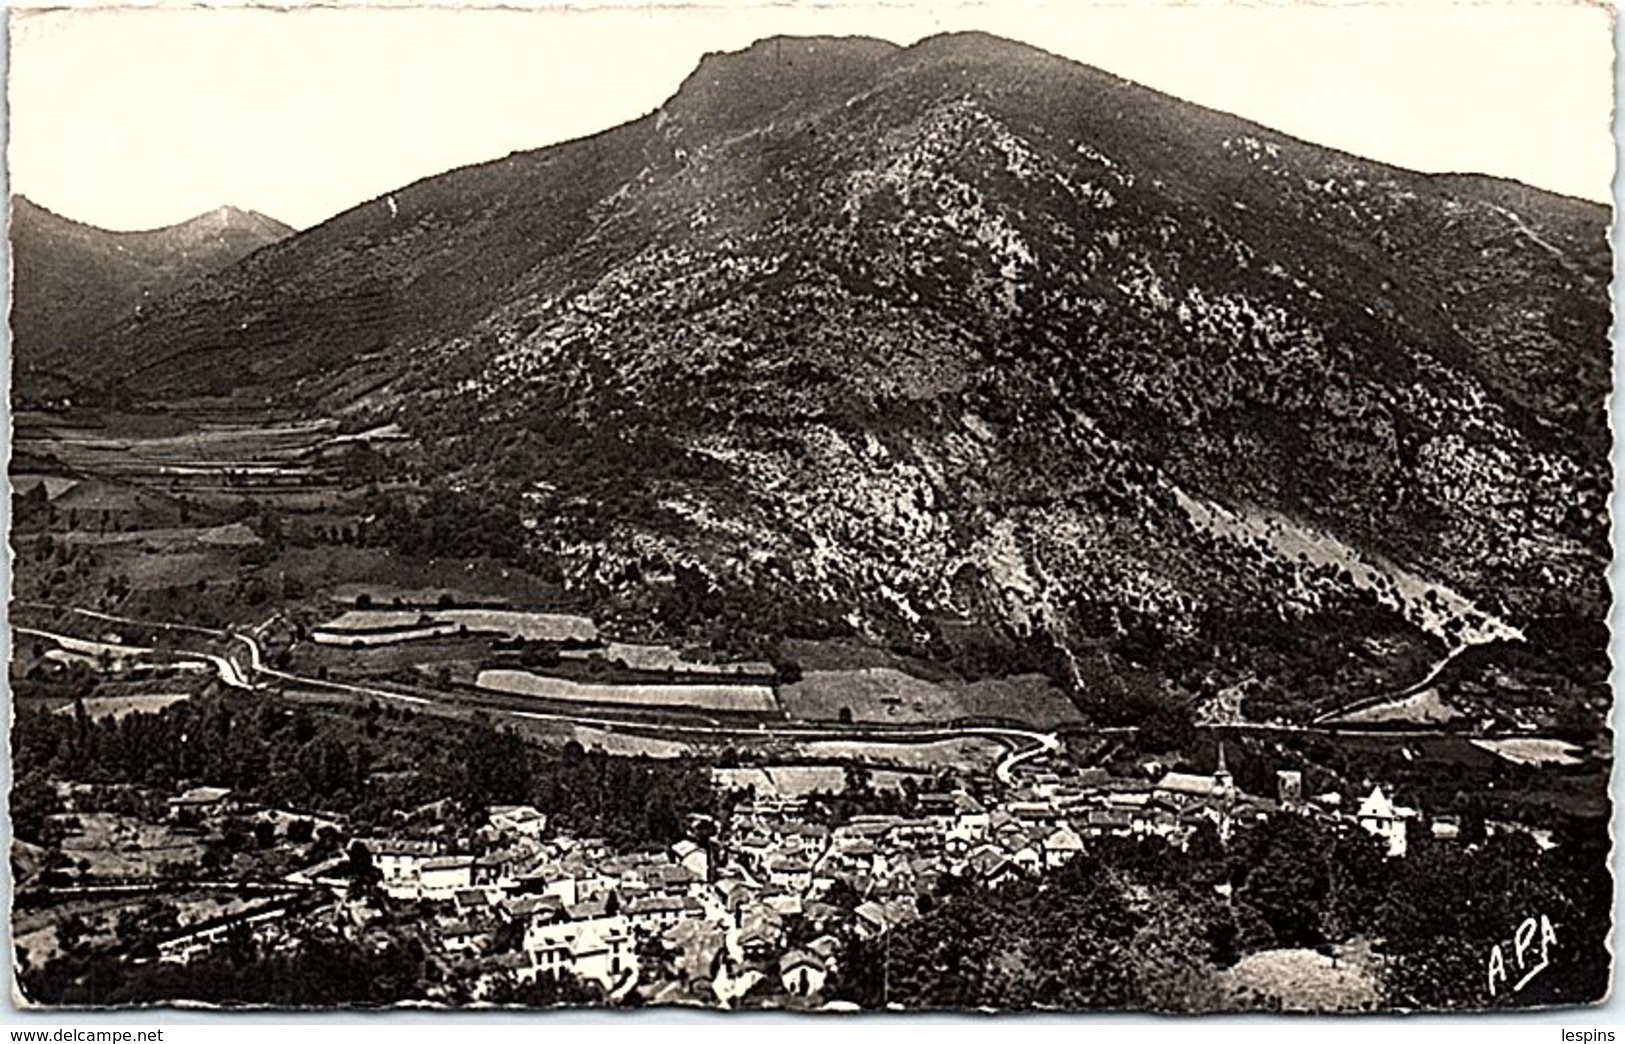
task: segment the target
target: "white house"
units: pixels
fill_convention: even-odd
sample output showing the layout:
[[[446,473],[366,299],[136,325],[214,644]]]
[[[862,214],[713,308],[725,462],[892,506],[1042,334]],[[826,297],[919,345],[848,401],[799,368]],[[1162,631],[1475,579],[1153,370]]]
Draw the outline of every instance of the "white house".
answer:
[[[974,843],[985,839],[990,827],[990,814],[976,799],[967,794],[959,793],[954,795],[954,813],[953,824],[949,832],[953,836],[961,837]]]
[[[707,851],[692,840],[684,839],[674,844],[671,849],[673,860],[702,881],[709,878],[709,857]]]
[[[418,898],[442,901],[454,899],[458,891],[473,888],[475,858],[471,856],[442,856],[424,860],[419,873]]]
[[[176,819],[192,816],[200,818],[233,810],[236,804],[229,789],[220,787],[198,786],[189,789],[180,795],[168,799],[167,803],[171,817]]]
[[[767,871],[768,882],[774,886],[796,893],[805,893],[811,886],[812,868],[806,861],[794,856],[780,856],[769,861]]]
[[[1357,824],[1384,842],[1389,857],[1405,857],[1407,850],[1407,831],[1408,821],[1417,816],[1417,810],[1395,806],[1384,793],[1379,785],[1362,802],[1356,814]]]
[[[373,866],[380,872],[382,888],[393,899],[414,899],[419,897],[422,872],[425,863],[434,858],[438,850],[436,845],[429,841],[382,838],[363,838],[358,841],[369,853]]]
[[[632,933],[625,916],[612,915],[590,919],[558,921],[546,924],[532,923],[525,932],[525,949],[531,955],[536,971],[551,974],[567,971],[583,981],[595,981],[609,990],[629,975],[636,975],[637,964]]]
[[[547,816],[531,805],[501,805],[489,807],[487,815],[491,826],[501,834],[539,839],[545,832],[547,824]]]
[[[1083,839],[1069,825],[1064,823],[1043,840],[1043,861],[1045,869],[1053,869],[1063,865],[1084,849]]]

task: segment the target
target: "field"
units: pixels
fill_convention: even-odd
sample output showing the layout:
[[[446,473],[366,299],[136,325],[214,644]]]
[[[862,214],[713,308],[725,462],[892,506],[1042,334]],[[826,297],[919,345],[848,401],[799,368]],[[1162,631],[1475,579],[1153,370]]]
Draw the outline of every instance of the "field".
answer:
[[[854,668],[806,671],[801,681],[781,688],[781,700],[791,718],[808,721],[845,721],[876,724],[933,724],[965,719],[1000,719],[1044,728],[1083,722],[1076,707],[1044,678],[1034,675],[969,682],[938,683],[925,680],[891,667],[870,666]]]
[[[113,696],[95,696],[84,698],[83,702],[87,715],[94,720],[107,718],[118,720],[132,713],[155,713],[171,705],[190,699],[190,693],[150,693]],[[57,709],[56,713],[72,714],[75,710],[71,704]]]
[[[171,588],[191,588],[201,577],[210,585],[229,584],[238,568],[236,556],[227,549],[219,548],[207,550],[173,548],[162,554],[138,554],[121,556],[119,567],[123,575],[129,578],[132,590],[140,592],[164,592]]]
[[[793,719],[812,721],[848,720],[858,723],[918,724],[947,721],[961,716],[951,694],[943,687],[911,676],[890,667],[868,667],[855,669],[806,671],[801,681],[782,687],[782,699],[787,712]]]
[[[1381,1000],[1380,984],[1375,973],[1375,960],[1365,946],[1345,946],[1335,959],[1310,949],[1268,950],[1250,954],[1217,976],[1220,1009],[1244,1009],[1273,1008],[1276,1000],[1285,1011],[1349,1012],[1375,1009]]]
[[[837,793],[844,789],[846,782],[846,769],[839,765],[768,765],[770,766],[712,769],[714,784],[723,789],[754,789],[758,796],[802,797],[813,792]],[[877,790],[900,788],[903,778],[917,778],[916,773],[880,770],[870,773],[869,784]]]
[[[436,620],[468,627],[471,632],[496,633],[532,641],[592,641],[597,639],[597,628],[593,621],[583,616],[520,611],[475,609],[437,610],[433,615]]]
[[[1502,739],[1473,739],[1473,745],[1496,755],[1514,764],[1538,766],[1545,765],[1568,766],[1579,765],[1583,761],[1581,748],[1565,741],[1553,739],[1515,737]]]
[[[998,679],[986,679],[956,687],[953,691],[955,700],[963,715],[970,718],[1002,718],[1042,728],[1084,724],[1083,715],[1067,696],[1042,675],[1030,674]]]
[[[582,726],[569,727],[570,736],[587,749],[596,749],[612,755],[663,758],[693,756],[697,751],[695,745],[679,740],[672,740],[636,735],[630,735]]]
[[[840,791],[845,785],[845,771],[840,765],[811,765],[807,766],[776,766],[712,769],[713,782],[720,788],[741,790],[753,787],[757,796],[799,797],[814,791]]]
[[[631,670],[650,673],[705,674],[724,676],[738,676],[773,677],[776,671],[771,664],[762,662],[709,663],[687,658],[678,650],[666,646],[622,643],[611,641],[601,649],[564,650],[560,655],[566,659],[591,660],[597,658],[612,664],[618,663]]]
[[[322,629],[311,632],[311,640],[318,644],[361,648],[398,645],[403,643],[455,636],[460,631],[456,625],[439,624],[388,630],[360,631],[341,632]]]
[[[150,478],[190,478],[199,476],[301,474],[311,470],[301,464],[337,430],[337,423],[328,420],[279,423],[269,414],[253,422],[207,414],[125,414],[103,411],[92,414],[19,416],[16,443],[19,450],[56,457],[98,475]]]
[[[350,644],[375,645],[457,634],[464,629],[471,633],[488,633],[535,641],[591,641],[597,638],[597,628],[591,620],[581,616],[523,611],[477,609],[396,610],[358,610],[349,610],[312,631],[313,640],[325,644]]]
[[[1442,724],[1465,717],[1460,712],[1443,701],[1436,689],[1429,688],[1402,699],[1374,705],[1331,719],[1330,724],[1370,724],[1383,723],[1406,724]]]
[[[805,672],[824,671],[857,670],[868,668],[889,668],[927,680],[942,683],[957,680],[957,676],[947,669],[929,662],[901,655],[890,650],[841,639],[820,640],[788,639],[782,643],[782,652]]]
[[[291,547],[284,550],[277,565],[316,595],[325,613],[336,605],[351,607],[364,595],[380,608],[393,609],[398,598],[402,607],[434,609],[443,593],[460,602],[555,605],[560,597],[559,589],[527,574],[488,559],[416,559],[375,549],[328,544],[320,547]]]
[[[488,640],[467,635],[438,639],[427,638],[410,644],[398,643],[351,648],[347,644],[338,650],[328,645],[303,644],[295,646],[288,670],[298,674],[313,675],[324,667],[350,678],[376,678],[448,667],[458,681],[472,681],[488,651]]]
[[[1005,748],[995,741],[978,737],[968,737],[924,743],[894,743],[860,740],[800,740],[788,745],[801,756],[832,761],[846,760],[931,771],[943,768],[950,768],[967,772],[987,772],[1004,753]]]
[[[167,862],[195,862],[204,849],[199,838],[191,835],[180,834],[166,826],[146,823],[131,817],[107,813],[81,813],[76,815],[80,825],[79,831],[65,838],[61,846],[63,853],[76,862],[83,860],[88,863],[88,874],[100,880],[117,879],[148,879],[159,876],[160,867]]]
[[[22,491],[35,490],[14,520],[18,597],[212,625],[257,622],[271,613],[269,603],[347,577],[332,567],[334,555],[304,556],[296,545],[354,521],[379,494],[331,466],[323,449],[340,427],[333,421],[291,422],[269,410],[205,403],[164,413],[140,414],[81,410],[55,414],[25,413],[16,417],[15,454]],[[399,573],[403,564],[370,547],[360,554],[374,560],[374,570]],[[301,569],[305,557],[321,559],[308,573]]]
[[[240,548],[257,546],[263,542],[248,526],[239,523],[208,527],[164,527],[96,533],[81,530],[67,533],[63,539],[70,544],[103,547],[130,545],[156,552],[185,551],[199,545],[207,547]]]
[[[771,688],[759,685],[722,685],[676,684],[672,685],[583,683],[516,670],[492,669],[479,672],[475,685],[483,689],[563,702],[695,709],[755,713],[768,713],[778,709]]]

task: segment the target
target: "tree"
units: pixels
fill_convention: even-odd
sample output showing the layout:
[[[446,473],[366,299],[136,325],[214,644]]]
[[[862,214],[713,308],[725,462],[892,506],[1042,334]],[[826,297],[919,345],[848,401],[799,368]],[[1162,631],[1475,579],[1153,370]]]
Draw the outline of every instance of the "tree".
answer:
[[[1312,946],[1324,941],[1323,910],[1330,887],[1322,839],[1299,817],[1278,817],[1251,832],[1246,852],[1238,858],[1246,868],[1243,886],[1235,893],[1238,901],[1247,903],[1261,914],[1279,943],[1286,946]]]
[[[584,983],[568,972],[555,974],[539,973],[533,980],[523,983],[516,983],[509,979],[499,980],[499,985],[492,991],[490,998],[493,1003],[533,1008],[564,1006],[589,1006],[603,1004],[604,992],[594,983]]]
[[[1220,1005],[1220,995],[1209,958],[1193,941],[1202,939],[1208,926],[1214,919],[1210,900],[1200,902],[1170,891],[1157,894],[1143,915],[1145,920],[1134,936],[1128,949],[1137,995],[1137,1005],[1153,1011],[1193,1013],[1213,1010]]]
[[[351,899],[374,897],[382,882],[382,872],[375,866],[370,852],[363,842],[356,840],[351,843],[347,852],[347,862],[342,872],[350,881],[348,893]]]
[[[1488,837],[1485,807],[1482,799],[1474,795],[1466,801],[1462,809],[1460,830],[1457,841],[1464,846],[1476,846],[1484,844]]]
[[[72,914],[57,923],[55,930],[56,944],[63,953],[74,954],[78,952],[91,932],[91,928],[79,914]]]
[[[54,845],[62,833],[51,817],[61,812],[62,807],[55,788],[43,772],[35,771],[18,776],[11,790],[11,816],[14,835],[19,839],[46,846]]]

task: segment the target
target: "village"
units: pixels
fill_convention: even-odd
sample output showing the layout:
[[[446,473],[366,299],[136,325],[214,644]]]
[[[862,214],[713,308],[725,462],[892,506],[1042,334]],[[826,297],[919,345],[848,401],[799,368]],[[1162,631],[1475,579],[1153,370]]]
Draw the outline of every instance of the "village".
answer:
[[[1013,787],[998,788],[987,778],[958,779],[947,789],[914,792],[907,814],[859,812],[830,823],[807,798],[742,792],[722,822],[692,816],[692,836],[660,850],[617,852],[603,840],[565,836],[531,805],[493,805],[473,836],[451,839],[424,825],[340,840],[332,823],[321,826],[335,855],[282,877],[283,890],[173,931],[136,959],[181,965],[218,959],[219,947],[290,948],[313,933],[335,934],[379,949],[406,935],[416,939],[434,970],[428,1000],[456,1004],[535,1003],[538,990],[566,980],[611,1003],[840,1008],[825,992],[852,940],[871,940],[926,913],[945,875],[993,889],[1059,869],[1104,837],[1158,837],[1181,850],[1202,830],[1222,842],[1275,816],[1311,816],[1338,830],[1371,833],[1389,858],[1404,858],[1416,830],[1445,841],[1458,837],[1460,821],[1396,805],[1379,785],[1355,803],[1336,793],[1305,796],[1301,772],[1280,770],[1274,796],[1242,793],[1226,768],[1222,746],[1212,774],[1173,771],[1130,777],[1054,760],[1025,764]],[[206,832],[231,818],[265,814],[222,788],[196,787],[168,800],[170,815]]]

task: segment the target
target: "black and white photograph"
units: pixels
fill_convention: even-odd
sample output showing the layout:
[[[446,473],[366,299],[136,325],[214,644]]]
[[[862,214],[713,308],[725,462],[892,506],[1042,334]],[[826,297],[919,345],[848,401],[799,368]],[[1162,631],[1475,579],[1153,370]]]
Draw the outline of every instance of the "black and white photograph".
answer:
[[[161,1008],[226,1013],[645,1009],[824,1013],[1337,1013],[1596,1011],[1613,990],[1611,586],[1614,8],[1589,4],[864,4],[10,7],[6,16],[10,383],[9,829],[11,1005],[25,1013]]]

